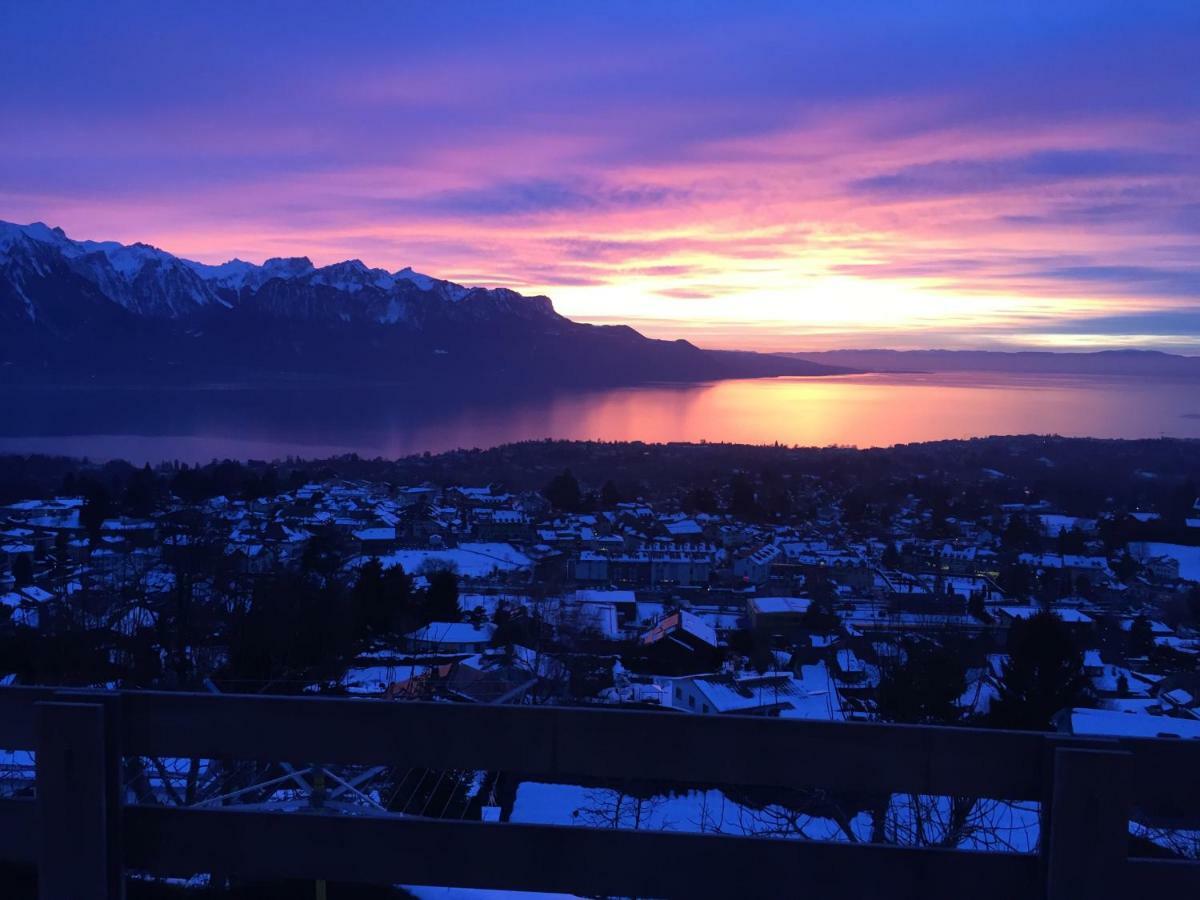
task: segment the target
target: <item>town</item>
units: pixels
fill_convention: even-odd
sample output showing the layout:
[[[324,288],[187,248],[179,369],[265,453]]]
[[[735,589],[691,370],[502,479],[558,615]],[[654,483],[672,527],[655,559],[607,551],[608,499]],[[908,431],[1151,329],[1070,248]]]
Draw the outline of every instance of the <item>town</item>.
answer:
[[[1186,440],[1132,442],[1013,437],[897,447],[887,450],[540,442],[406,459],[146,466],[27,457],[0,462],[0,684],[370,697],[382,703],[526,704],[668,710],[683,715],[739,715],[1014,728],[1093,736],[1200,738],[1200,451]],[[422,815],[906,842],[915,835],[949,846],[1029,848],[1036,839],[1036,811],[996,803],[957,817],[908,797],[884,805],[809,796],[782,800],[718,790],[548,784],[513,772],[329,772],[345,805]],[[229,768],[196,760],[153,760],[140,772],[142,797],[191,804],[234,793],[261,803],[294,803],[311,788],[305,778],[256,769],[231,783]],[[1133,835],[1165,853],[1196,855],[1197,834],[1145,826]],[[28,754],[7,754],[3,791],[28,788]]]

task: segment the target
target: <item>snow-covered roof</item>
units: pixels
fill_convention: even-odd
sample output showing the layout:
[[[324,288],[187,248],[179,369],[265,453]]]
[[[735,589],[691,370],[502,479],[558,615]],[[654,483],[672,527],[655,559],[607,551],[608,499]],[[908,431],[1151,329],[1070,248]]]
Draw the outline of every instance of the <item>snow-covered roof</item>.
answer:
[[[1071,732],[1078,735],[1086,735],[1149,738],[1165,737],[1200,740],[1200,720],[1182,719],[1158,715],[1151,715],[1138,712],[1075,708],[1071,710],[1069,719]]]
[[[811,599],[806,598],[772,596],[774,597],[754,597],[749,600],[754,611],[759,615],[768,614],[802,614],[806,612],[811,604]]]
[[[719,644],[716,631],[695,615],[683,610],[679,610],[664,617],[642,636],[642,644],[654,644],[678,630],[684,631],[715,647]]]
[[[387,527],[375,527],[357,530],[353,532],[353,536],[360,541],[391,541],[396,539],[396,529]]]
[[[1051,611],[1065,622],[1072,624],[1088,624],[1093,621],[1091,617],[1079,610],[1068,607],[1059,607]],[[1029,619],[1043,611],[1041,608],[1033,606],[1006,606],[997,607],[999,611],[1013,619]]]

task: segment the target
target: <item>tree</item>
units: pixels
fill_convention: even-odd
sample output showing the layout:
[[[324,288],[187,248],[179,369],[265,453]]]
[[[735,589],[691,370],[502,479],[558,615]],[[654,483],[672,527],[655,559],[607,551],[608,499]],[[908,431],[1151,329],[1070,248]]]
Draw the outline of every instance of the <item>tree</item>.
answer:
[[[990,622],[992,619],[991,615],[987,612],[982,593],[976,592],[969,597],[967,606],[968,614],[977,620],[984,622]]]
[[[718,510],[717,498],[711,489],[701,487],[691,489],[684,497],[681,504],[684,511],[690,514],[696,513],[715,514]]]
[[[882,554],[881,562],[884,567],[890,569],[897,569],[901,564],[901,555],[895,543],[890,541],[885,547]]]
[[[363,565],[351,593],[351,599],[356,625],[356,632],[360,637],[392,634],[414,624],[410,620],[411,580],[399,565],[385,569],[378,559],[372,559]]]
[[[805,588],[808,595],[812,598],[813,602],[827,605],[831,607],[837,595],[836,586],[824,568],[813,568],[805,575]]]
[[[733,516],[744,519],[754,519],[759,516],[760,510],[756,500],[754,487],[747,476],[739,473],[732,478],[730,486],[731,498],[729,511]]]
[[[1051,728],[1053,716],[1061,710],[1078,705],[1087,698],[1089,686],[1082,667],[1082,654],[1062,620],[1052,612],[1044,611],[1024,620],[1014,622],[1008,634],[1008,658],[1004,665],[997,698],[991,706],[992,722],[1001,727],[1047,730]]]
[[[236,678],[268,682],[273,679],[304,680],[334,677],[345,665],[353,650],[353,623],[346,592],[335,582],[320,582],[310,577],[290,573],[261,579],[255,583],[250,604],[232,616],[228,626],[228,671]]]
[[[544,496],[554,509],[569,512],[576,512],[580,510],[582,503],[582,496],[578,482],[568,468],[551,480],[543,491]]]
[[[1057,538],[1058,552],[1064,555],[1081,554],[1086,551],[1086,540],[1084,534],[1075,525],[1068,529],[1060,529]]]
[[[457,573],[447,567],[430,572],[427,576],[429,585],[426,599],[426,616],[429,621],[457,622],[461,615],[458,604],[459,589]]]
[[[911,641],[900,647],[891,662],[882,666],[877,695],[877,716],[884,721],[918,724],[950,724],[963,718],[959,700],[966,690],[966,666],[962,655],[943,643],[927,641]]]
[[[600,498],[601,506],[606,509],[610,509],[622,502],[621,494],[612,480],[606,480],[601,489]]]
[[[128,481],[122,500],[123,507],[131,515],[137,517],[145,517],[151,515],[155,509],[161,488],[157,477],[147,463],[142,469],[135,471]]]
[[[306,542],[301,557],[301,569],[306,573],[316,574],[327,580],[333,577],[341,569],[348,551],[347,541],[341,533],[330,527],[317,532]]]
[[[20,554],[13,562],[11,568],[11,573],[14,579],[16,588],[27,587],[33,583],[33,570],[32,563],[28,555]]]
[[[1035,580],[1032,572],[1029,567],[1014,561],[1010,561],[1002,565],[997,582],[1006,595],[1022,599],[1026,598],[1033,592],[1035,585]]]
[[[101,483],[88,479],[81,487],[84,497],[84,501],[80,510],[80,524],[93,536],[99,533],[102,523],[112,516],[113,511],[111,498],[107,489]]]
[[[823,634],[835,631],[839,628],[841,620],[833,608],[832,600],[823,598],[813,598],[801,619],[803,627],[811,632]]]
[[[1129,630],[1127,651],[1130,656],[1139,657],[1148,656],[1154,649],[1154,639],[1152,626],[1145,615],[1138,615],[1132,622]]]
[[[1009,518],[1002,535],[1002,544],[1005,550],[1016,552],[1028,551],[1036,549],[1040,535],[1038,528],[1032,523],[1028,515],[1020,514],[1014,514]]]

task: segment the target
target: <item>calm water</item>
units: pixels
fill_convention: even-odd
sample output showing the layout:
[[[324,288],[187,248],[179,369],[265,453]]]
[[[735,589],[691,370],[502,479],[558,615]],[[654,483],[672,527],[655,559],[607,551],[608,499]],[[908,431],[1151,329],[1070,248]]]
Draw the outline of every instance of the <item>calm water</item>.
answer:
[[[662,385],[583,392],[546,392],[519,396],[501,390],[439,397],[408,389],[217,388],[189,389],[4,390],[0,397],[0,452],[36,452],[156,462],[169,458],[192,462],[230,457],[266,459],[353,453],[390,456],[542,438],[666,441],[701,441],[869,446],[994,434],[1035,433],[1124,438],[1168,436],[1200,438],[1200,383],[1144,379],[952,373],[931,375],[739,380],[696,385]]]

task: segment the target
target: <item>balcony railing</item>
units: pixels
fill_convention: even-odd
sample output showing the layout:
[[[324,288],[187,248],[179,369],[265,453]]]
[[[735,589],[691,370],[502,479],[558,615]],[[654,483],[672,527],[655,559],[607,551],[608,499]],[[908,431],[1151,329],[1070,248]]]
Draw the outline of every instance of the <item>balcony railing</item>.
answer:
[[[1152,814],[1179,827],[1200,825],[1200,743],[1168,740],[1098,739],[1008,731],[562,708],[147,692],[94,692],[31,688],[0,688],[0,748],[36,750],[36,799],[0,800],[0,862],[35,864],[42,899],[123,897],[125,869],[170,876],[212,872],[243,879],[317,879],[385,884],[418,884],[650,897],[741,897],[803,894],[822,897],[1025,898],[1200,897],[1200,863],[1128,856],[1130,815]],[[1029,854],[705,834],[442,820],[410,816],[328,814],[122,804],[121,756],[142,756],[508,771],[569,780],[574,777],[687,783],[979,797],[1041,803],[1040,851]]]

